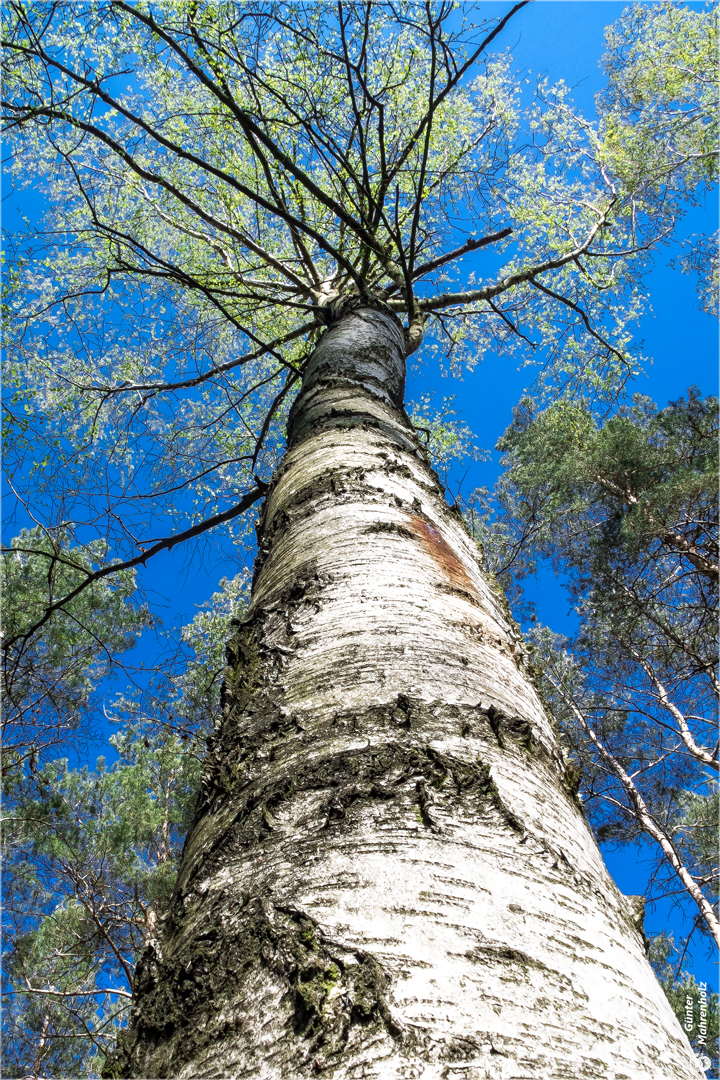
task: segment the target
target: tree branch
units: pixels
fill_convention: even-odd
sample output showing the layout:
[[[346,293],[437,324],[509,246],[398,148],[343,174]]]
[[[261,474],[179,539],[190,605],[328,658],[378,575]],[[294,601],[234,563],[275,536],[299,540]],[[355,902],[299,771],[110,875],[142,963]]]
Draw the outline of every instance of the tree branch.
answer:
[[[16,642],[21,640],[25,642],[45,624],[54,612],[67,604],[93,583],[115,573],[146,563],[147,559],[165,550],[170,550],[178,544],[195,537],[223,523],[238,517],[257,501],[264,496],[268,485],[262,484],[245,494],[237,506],[211,517],[174,536],[158,540],[148,550],[133,558],[104,567],[88,575],[84,581],[64,597],[48,605],[43,616],[24,632],[16,635],[3,644],[3,650],[7,650]]]
[[[657,823],[650,813],[646,804],[634,782],[617,759],[607,748],[588,723],[583,712],[576,704],[572,696],[568,694],[560,681],[555,679],[545,670],[545,675],[571,711],[609,770],[621,784],[634,810],[634,817],[642,827],[655,841],[660,847],[668,862],[697,906],[701,916],[713,938],[720,946],[720,923],[712,906],[703,893],[698,884],[682,862],[669,836]]]
[[[489,234],[484,237],[476,239],[471,238],[463,245],[437,258],[419,266],[412,272],[411,278],[415,280],[468,253],[498,241],[514,232],[511,227],[507,227],[497,232]],[[394,282],[382,290],[381,297],[385,300],[400,287]]]
[[[613,204],[612,202],[606,211],[600,215],[583,243],[565,255],[546,260],[533,266],[510,275],[500,281],[479,289],[458,293],[447,293],[428,298],[424,298],[419,301],[420,308],[424,311],[430,312],[448,307],[467,304],[489,299],[550,269],[556,269],[568,264],[587,251],[599,230],[607,220],[607,215]],[[403,300],[389,300],[389,305],[394,311],[405,311]]]

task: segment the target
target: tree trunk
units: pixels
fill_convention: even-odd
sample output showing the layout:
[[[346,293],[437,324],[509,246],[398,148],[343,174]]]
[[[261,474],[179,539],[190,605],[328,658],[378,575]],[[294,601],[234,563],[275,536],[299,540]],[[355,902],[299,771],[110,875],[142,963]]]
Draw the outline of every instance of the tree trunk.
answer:
[[[171,911],[138,967],[133,1021],[106,1066],[106,1077],[349,1078],[698,1078],[703,1075],[646,959],[637,908],[613,885],[572,789],[552,720],[543,709],[503,598],[483,577],[474,544],[451,508],[402,409],[405,361],[403,331],[392,315],[363,301],[327,330],[311,360],[289,422],[289,448],[263,504],[252,602],[229,644],[223,722],[211,737],[195,825],[188,836]]]

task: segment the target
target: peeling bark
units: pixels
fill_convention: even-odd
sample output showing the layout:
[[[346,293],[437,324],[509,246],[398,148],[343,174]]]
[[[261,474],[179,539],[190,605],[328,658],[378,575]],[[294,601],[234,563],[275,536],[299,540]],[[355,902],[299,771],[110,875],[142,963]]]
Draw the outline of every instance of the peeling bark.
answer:
[[[228,644],[222,723],[210,738],[202,788],[169,913],[138,966],[133,1020],[106,1066],[106,1077],[389,1078],[604,1078],[694,1078],[703,1075],[647,961],[636,898],[623,898],[609,877],[577,800],[577,780],[565,768],[554,727],[537,694],[523,648],[502,601],[484,579],[473,543],[451,509],[402,408],[406,343],[400,325],[385,307],[361,300],[328,328],[311,360],[289,422],[289,449],[262,506],[252,604]]]

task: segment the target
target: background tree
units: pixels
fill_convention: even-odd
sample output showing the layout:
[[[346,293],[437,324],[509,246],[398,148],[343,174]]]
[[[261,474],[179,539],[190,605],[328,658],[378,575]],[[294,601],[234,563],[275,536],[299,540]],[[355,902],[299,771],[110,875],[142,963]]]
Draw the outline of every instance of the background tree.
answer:
[[[718,1074],[718,1033],[719,997],[703,982],[698,983],[693,976],[686,974],[679,978],[670,960],[676,950],[672,935],[664,934],[656,937],[651,944],[650,957],[659,979],[698,1056],[711,1063],[702,1067],[711,1080]]]
[[[542,557],[567,579],[570,597],[580,617],[580,628],[571,642],[541,626],[530,634],[545,694],[561,724],[576,766],[586,807],[600,840],[650,837],[656,854],[654,896],[686,890],[697,909],[696,925],[717,938],[717,870],[711,841],[717,809],[716,773],[718,769],[716,664],[717,554],[717,399],[690,395],[660,411],[647,399],[637,397],[600,425],[583,403],[560,402],[537,414],[529,401],[517,408],[514,422],[497,445],[505,452],[506,469],[495,491],[499,516],[474,521],[499,580],[531,574]]]
[[[179,740],[145,735],[142,728],[129,727],[110,739],[120,759],[108,769],[100,758],[96,770],[68,769],[65,762],[52,762],[18,793],[6,824],[5,985],[7,1008],[5,1015],[5,1073],[9,1076],[67,1077],[97,1075],[107,1050],[113,1046],[130,1004],[136,956],[151,937],[174,884],[178,851],[190,819],[199,768],[198,756],[185,752]]]
[[[27,640],[23,637],[27,628],[39,622],[55,599],[67,595],[92,572],[93,564],[104,561],[106,547],[101,540],[82,546],[70,546],[62,530],[50,533],[38,526],[15,537],[2,557],[3,633],[7,646],[4,652],[2,733],[4,778],[11,786],[17,772],[37,771],[45,761],[67,749],[70,740],[77,750],[97,735],[96,713],[98,706],[96,688],[117,666],[117,655],[130,648],[150,621],[147,608],[130,603],[136,588],[134,574],[128,570],[112,576],[110,583],[98,581],[43,623],[42,633]]]
[[[163,675],[162,688],[152,683],[138,696],[117,699],[112,711],[121,718],[119,731],[109,739],[117,759],[109,766],[100,757],[95,768],[69,767],[67,759],[48,761],[22,779],[16,774],[6,793],[4,840],[4,1073],[9,1077],[97,1077],[129,1013],[137,957],[155,933],[174,886],[180,850],[191,819],[200,777],[202,743],[219,716],[219,687],[230,620],[243,614],[243,581],[239,578],[224,585],[182,633],[185,653],[158,665],[157,680]]]
[[[617,22],[606,29],[607,51],[603,59],[608,82],[597,101],[608,162],[630,188],[652,187],[658,195],[666,184],[670,197],[695,202],[707,183],[712,183],[717,177],[717,116],[713,117],[716,99],[711,51],[717,38],[717,22],[708,10],[689,13],[687,9],[665,1],[654,5],[629,5]]]

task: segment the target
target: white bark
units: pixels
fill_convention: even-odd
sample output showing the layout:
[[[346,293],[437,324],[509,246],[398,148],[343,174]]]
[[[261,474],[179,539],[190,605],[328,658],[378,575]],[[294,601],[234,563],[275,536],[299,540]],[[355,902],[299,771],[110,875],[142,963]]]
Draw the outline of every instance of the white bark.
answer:
[[[569,786],[553,726],[537,695],[502,600],[483,578],[473,543],[448,506],[402,409],[405,345],[399,324],[384,311],[367,307],[346,313],[325,335],[310,364],[290,425],[290,447],[266,500],[260,528],[258,570],[249,614],[229,644],[224,723],[211,740],[200,807],[186,847],[172,910],[136,974],[137,1002],[130,1030],[106,1069],[107,1076],[295,1078],[562,1078],[694,1078],[703,1075],[647,961],[632,905],[613,885]]]

